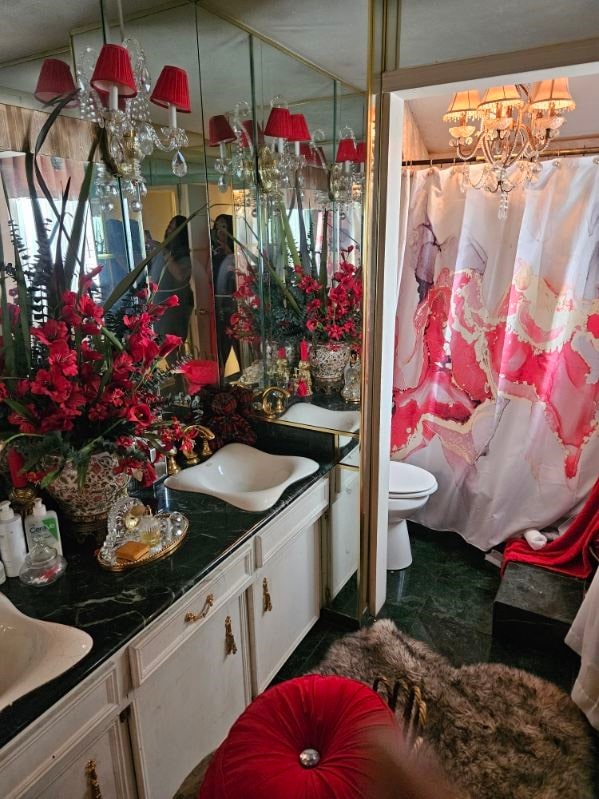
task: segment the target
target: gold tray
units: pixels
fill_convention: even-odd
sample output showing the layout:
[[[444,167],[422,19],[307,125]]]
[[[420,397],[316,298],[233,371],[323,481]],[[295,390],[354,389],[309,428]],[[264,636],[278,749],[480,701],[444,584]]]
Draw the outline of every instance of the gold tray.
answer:
[[[121,572],[144,565],[168,557],[178,549],[186,538],[189,530],[189,520],[183,515],[183,527],[181,535],[166,544],[158,551],[151,551],[136,561],[129,561],[118,558],[114,564],[112,564],[102,558],[99,549],[96,555],[96,558],[99,564],[103,569],[114,572]]]

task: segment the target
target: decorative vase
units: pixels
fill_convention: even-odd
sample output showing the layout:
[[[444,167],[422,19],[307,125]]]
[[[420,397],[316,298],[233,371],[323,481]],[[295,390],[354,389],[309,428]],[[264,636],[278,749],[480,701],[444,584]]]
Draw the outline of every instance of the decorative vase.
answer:
[[[125,494],[129,480],[129,475],[123,473],[115,474],[114,470],[118,464],[116,456],[107,452],[101,452],[91,456],[83,485],[79,485],[77,470],[72,461],[67,461],[57,477],[45,489],[51,497],[56,500],[60,510],[68,522],[68,526],[75,539],[80,542],[89,536],[94,536],[100,544],[106,533],[106,526],[109,511],[117,499]]]
[[[345,368],[344,373],[344,385],[341,391],[341,396],[346,402],[355,404],[360,403],[361,393],[361,366],[360,359],[356,351],[352,349],[349,362]]]
[[[312,345],[310,353],[310,367],[315,391],[327,394],[338,392],[343,386],[344,371],[350,357],[350,344],[342,342],[337,343],[330,342],[326,343],[317,343]]]

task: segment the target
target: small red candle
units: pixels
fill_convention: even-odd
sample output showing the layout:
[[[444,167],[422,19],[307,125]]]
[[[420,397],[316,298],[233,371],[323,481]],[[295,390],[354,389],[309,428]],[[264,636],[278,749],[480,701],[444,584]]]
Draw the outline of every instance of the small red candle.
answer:
[[[281,359],[285,359],[286,357],[286,352],[284,347],[279,347],[278,350],[278,358]]]
[[[300,343],[300,360],[305,361],[309,360],[308,359],[308,354],[309,350],[308,346],[308,342],[304,340],[303,339]]]
[[[7,461],[10,473],[12,485],[16,488],[23,488],[27,486],[27,480],[24,474],[20,473],[24,463],[24,456],[15,449],[13,448],[7,452]]]

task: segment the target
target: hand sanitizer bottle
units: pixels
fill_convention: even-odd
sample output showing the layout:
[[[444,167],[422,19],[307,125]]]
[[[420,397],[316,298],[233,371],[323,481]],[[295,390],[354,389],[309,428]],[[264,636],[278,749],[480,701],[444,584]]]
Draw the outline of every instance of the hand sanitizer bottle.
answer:
[[[26,547],[22,521],[20,516],[15,514],[8,500],[0,502],[0,554],[8,577],[17,577],[26,556]]]
[[[25,531],[28,549],[31,551],[35,541],[57,550],[58,554],[62,556],[62,548],[57,516],[55,512],[47,509],[43,503],[41,498],[36,498],[31,514],[25,518]]]

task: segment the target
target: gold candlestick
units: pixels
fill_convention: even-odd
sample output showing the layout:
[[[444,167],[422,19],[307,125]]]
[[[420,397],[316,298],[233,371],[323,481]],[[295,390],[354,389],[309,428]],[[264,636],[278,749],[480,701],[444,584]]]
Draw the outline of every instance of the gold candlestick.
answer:
[[[300,360],[298,366],[298,384],[301,380],[305,384],[306,388],[306,392],[304,396],[312,396],[313,393],[312,388],[312,384],[309,361],[305,360]]]

